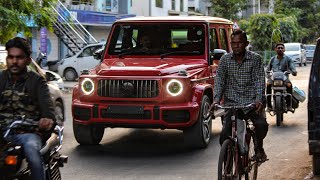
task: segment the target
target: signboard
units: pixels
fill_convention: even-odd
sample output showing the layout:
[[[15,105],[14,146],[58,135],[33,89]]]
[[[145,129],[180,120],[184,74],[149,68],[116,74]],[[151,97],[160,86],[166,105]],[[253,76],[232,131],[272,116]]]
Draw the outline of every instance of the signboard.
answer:
[[[239,27],[237,22],[235,21],[233,25],[233,29],[240,29],[240,27]]]
[[[45,28],[41,28],[40,31],[40,51],[45,54],[47,54],[47,29]]]

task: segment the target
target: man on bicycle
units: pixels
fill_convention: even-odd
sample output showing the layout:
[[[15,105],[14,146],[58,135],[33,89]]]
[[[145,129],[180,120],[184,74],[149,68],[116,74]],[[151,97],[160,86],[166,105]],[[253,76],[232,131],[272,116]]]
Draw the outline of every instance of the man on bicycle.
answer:
[[[263,63],[261,56],[256,53],[246,50],[248,43],[247,36],[245,32],[241,30],[235,30],[231,35],[231,45],[233,52],[228,53],[221,57],[217,71],[217,74],[214,85],[214,99],[211,108],[214,108],[216,104],[219,104],[222,99],[225,106],[246,105],[251,103],[255,103],[256,109],[255,111],[245,110],[239,110],[238,115],[241,118],[250,118],[253,122],[255,126],[256,137],[258,142],[255,145],[257,160],[262,162],[266,161],[267,157],[263,148],[263,140],[267,134],[268,128],[268,124],[266,121],[266,117],[264,109],[263,99],[265,98],[265,77]],[[231,135],[231,118],[232,112],[228,111],[224,118],[224,125],[220,137],[220,144]]]

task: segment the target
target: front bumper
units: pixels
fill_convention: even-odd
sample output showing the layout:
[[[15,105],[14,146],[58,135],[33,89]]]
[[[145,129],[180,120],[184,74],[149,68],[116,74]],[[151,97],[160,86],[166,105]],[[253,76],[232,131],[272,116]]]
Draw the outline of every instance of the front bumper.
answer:
[[[83,103],[78,101],[74,101],[72,105],[72,112],[73,118],[76,123],[88,125],[91,124],[100,124],[106,127],[136,127],[149,128],[178,129],[188,127],[193,125],[197,121],[200,107],[198,103],[194,102],[183,103],[177,104],[164,104],[160,105],[148,104],[121,104],[115,103],[105,104]]]

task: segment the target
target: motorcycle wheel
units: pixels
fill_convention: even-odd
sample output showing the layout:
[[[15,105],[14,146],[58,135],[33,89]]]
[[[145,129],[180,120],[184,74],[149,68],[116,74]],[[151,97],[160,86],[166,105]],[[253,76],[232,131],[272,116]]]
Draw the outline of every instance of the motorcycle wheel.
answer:
[[[276,96],[275,102],[276,110],[276,125],[279,126],[280,126],[283,120],[283,116],[282,105],[281,107],[282,103],[281,96]]]

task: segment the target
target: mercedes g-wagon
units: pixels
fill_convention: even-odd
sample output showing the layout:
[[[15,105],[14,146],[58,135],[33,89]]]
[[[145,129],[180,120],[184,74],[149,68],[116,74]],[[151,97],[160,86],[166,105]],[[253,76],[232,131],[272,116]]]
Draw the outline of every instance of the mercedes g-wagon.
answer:
[[[203,148],[209,145],[212,126],[212,117],[207,114],[213,99],[213,85],[218,61],[223,54],[231,50],[230,39],[233,23],[226,19],[215,17],[176,17],[137,17],[124,19],[116,21],[113,25],[104,49],[102,53],[96,53],[101,63],[93,69],[83,71],[79,78],[78,84],[73,88],[72,103],[73,127],[75,139],[81,144],[99,144],[103,136],[105,127],[115,128],[117,127],[140,128],[178,129],[183,131],[185,143],[188,147],[197,148]]]

